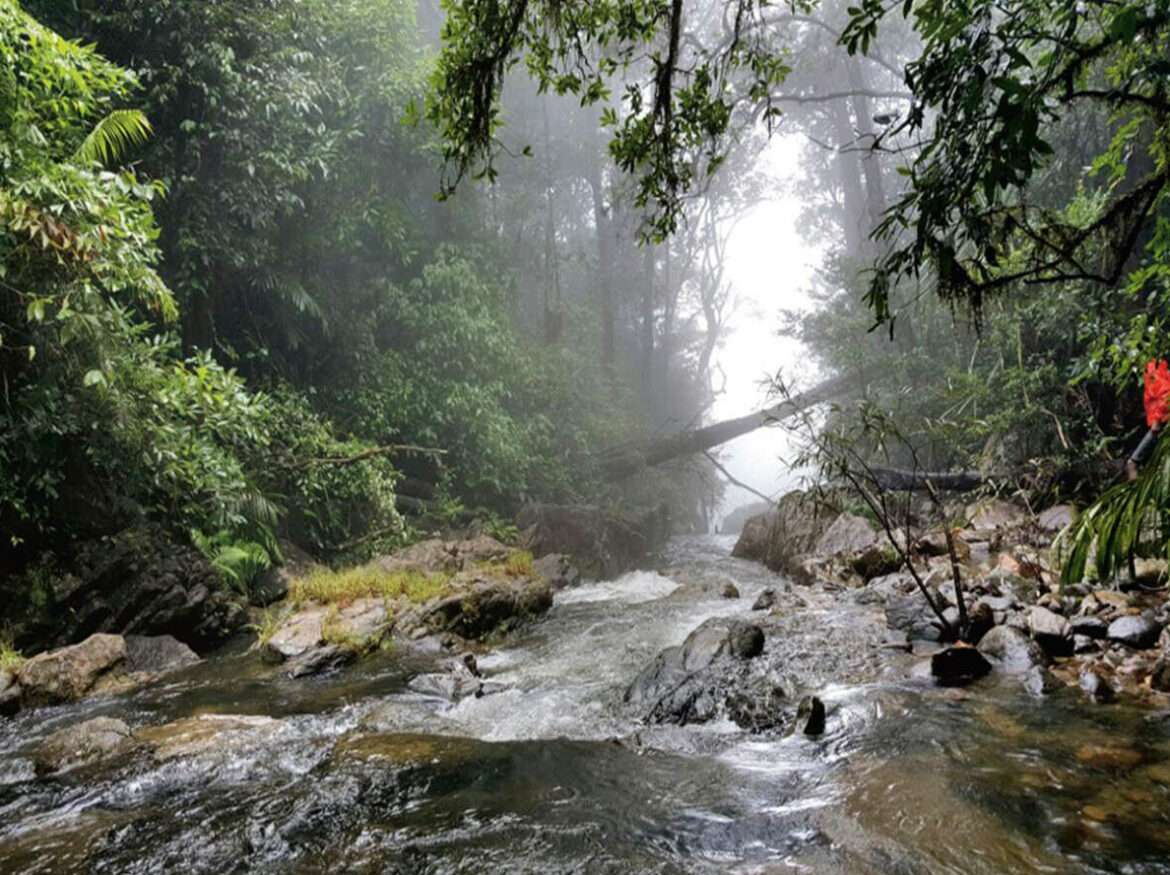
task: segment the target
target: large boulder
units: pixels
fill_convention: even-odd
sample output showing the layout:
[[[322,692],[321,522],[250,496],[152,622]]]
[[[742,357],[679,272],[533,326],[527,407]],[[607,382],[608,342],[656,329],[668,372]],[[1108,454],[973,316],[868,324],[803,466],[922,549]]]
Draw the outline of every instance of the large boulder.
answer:
[[[130,729],[122,720],[106,717],[98,717],[59,730],[47,737],[36,749],[33,756],[34,768],[41,775],[92,764],[108,759],[132,748],[134,744]]]
[[[170,635],[150,636],[127,635],[124,639],[127,653],[126,670],[130,672],[156,674],[183,668],[199,662],[201,658],[190,648]]]
[[[343,607],[311,605],[287,617],[262,645],[262,655],[270,662],[285,663],[285,672],[293,677],[302,677],[333,669],[352,661],[361,653],[375,648],[390,630],[392,621],[385,602],[382,598],[360,598]]]
[[[127,656],[126,642],[120,635],[96,634],[77,644],[39,654],[25,661],[18,670],[16,679],[21,689],[22,702],[26,707],[70,702],[81,698],[94,689],[103,677],[124,667]]]
[[[967,509],[968,525],[971,530],[984,533],[1003,532],[1023,526],[1031,522],[1027,510],[1011,502],[1000,499],[991,499],[970,505]]]
[[[772,511],[748,520],[733,550],[732,556],[761,562],[773,571],[791,574],[802,574],[801,560],[816,551],[818,543],[840,514],[839,509],[828,499],[812,493],[794,491],[783,496]]]
[[[670,533],[670,519],[664,506],[638,517],[610,512],[595,506],[573,505],[529,504],[522,509],[517,518],[517,525],[520,529],[522,546],[538,557],[551,553],[565,554],[587,576],[595,578],[611,578],[636,567],[663,545]]]
[[[69,645],[95,633],[154,635],[170,634],[195,647],[211,646],[243,628],[247,621],[245,605],[227,590],[210,562],[194,547],[179,542],[159,528],[145,527],[128,529],[116,535],[82,543],[63,572],[49,574],[35,607],[23,592],[0,592],[8,619],[14,627],[18,645],[39,647]]]
[[[400,622],[407,634],[451,632],[468,640],[481,640],[505,633],[548,611],[553,603],[552,587],[547,580],[536,578],[477,577],[467,582],[456,580],[454,594],[428,604]]]
[[[818,540],[813,552],[821,556],[829,556],[850,554],[865,550],[880,543],[880,537],[874,525],[867,519],[858,515],[846,512],[838,515]]]
[[[726,535],[731,534],[740,535],[750,519],[769,513],[773,506],[773,502],[758,501],[753,503],[739,506],[730,512],[722,521],[720,525],[720,533]]]
[[[706,722],[724,713],[746,728],[761,729],[780,722],[783,716],[778,706],[784,697],[783,689],[761,696],[750,679],[738,670],[743,664],[758,657],[764,650],[764,633],[758,625],[724,618],[712,618],[696,628],[681,645],[665,649],[641,672],[625,693],[625,701],[639,710],[651,722],[683,725]],[[773,702],[776,706],[769,715],[759,702]]]
[[[419,542],[395,553],[375,560],[373,564],[385,572],[413,571],[428,573],[453,573],[471,569],[477,565],[507,558],[512,550],[498,541],[484,534],[464,540],[452,540],[430,539]]]

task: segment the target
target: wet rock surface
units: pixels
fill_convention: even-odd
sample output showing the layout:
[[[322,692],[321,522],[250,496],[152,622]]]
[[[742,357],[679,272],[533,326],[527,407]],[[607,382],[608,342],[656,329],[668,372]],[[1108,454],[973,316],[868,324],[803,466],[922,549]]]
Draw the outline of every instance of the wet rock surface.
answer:
[[[107,717],[97,717],[75,725],[56,731],[40,744],[32,756],[37,774],[41,775],[92,764],[115,757],[128,751],[134,744],[129,726],[121,720]]]
[[[669,522],[664,507],[637,517],[609,512],[594,506],[572,505],[530,504],[522,509],[517,518],[517,525],[521,530],[521,545],[538,557],[553,553],[566,555],[586,575],[593,578],[613,577],[642,563],[665,543],[669,530]]]
[[[124,666],[127,656],[126,642],[120,635],[96,634],[77,644],[36,655],[21,665],[15,678],[22,691],[22,699],[26,707],[64,703],[78,700],[95,688],[102,677]]]

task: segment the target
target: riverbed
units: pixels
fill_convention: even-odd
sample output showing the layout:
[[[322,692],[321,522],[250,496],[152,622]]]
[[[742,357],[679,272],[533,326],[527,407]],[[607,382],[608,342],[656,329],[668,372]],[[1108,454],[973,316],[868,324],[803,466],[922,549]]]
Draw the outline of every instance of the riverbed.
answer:
[[[1072,689],[1038,699],[1012,678],[991,677],[963,690],[938,689],[922,669],[923,656],[873,644],[882,615],[849,593],[793,586],[758,565],[729,558],[732,538],[675,538],[657,567],[562,591],[547,616],[478,659],[488,692],[453,703],[411,679],[443,670],[446,654],[399,650],[380,654],[331,676],[290,681],[239,646],[132,694],[28,712],[0,723],[0,873],[315,872],[468,873],[1040,873],[1170,873],[1170,714],[1122,705],[1090,706]],[[713,616],[750,616],[753,599],[767,586],[776,590],[783,631],[767,644],[781,649],[794,685],[823,699],[829,711],[824,735],[748,734],[727,720],[696,726],[648,726],[623,699],[624,690],[649,660]],[[94,716],[114,716],[136,728],[211,714],[255,717],[208,746],[161,762],[144,754],[48,778],[36,778],[28,752],[52,731]],[[741,597],[721,597],[730,581]]]

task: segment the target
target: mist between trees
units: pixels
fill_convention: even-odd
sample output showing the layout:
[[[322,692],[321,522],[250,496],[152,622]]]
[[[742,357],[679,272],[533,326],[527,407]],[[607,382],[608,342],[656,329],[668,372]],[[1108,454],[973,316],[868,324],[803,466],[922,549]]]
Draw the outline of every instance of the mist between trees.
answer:
[[[612,476],[612,453],[713,425],[710,409],[726,383],[717,365],[736,313],[726,254],[738,219],[769,198],[798,198],[804,235],[825,254],[800,306],[778,286],[772,314],[824,377],[896,420],[909,448],[867,448],[884,465],[982,473],[996,490],[1094,501],[1143,430],[1139,379],[1147,360],[1164,356],[1168,267],[1166,81],[1169,4],[947,4],[674,2],[412,4],[400,0],[62,3],[0,1],[0,229],[0,364],[3,380],[0,498],[5,570],[23,574],[67,560],[74,544],[142,524],[200,546],[239,578],[274,559],[284,538],[331,562],[355,561],[409,541],[426,528],[475,519],[501,533],[526,501],[669,508],[676,530],[707,529],[726,483],[717,458],[686,452]],[[773,134],[802,138],[800,163],[785,191],[756,158]],[[1165,548],[1133,507],[1121,553]],[[856,412],[846,400],[821,417],[821,428],[842,428]]]

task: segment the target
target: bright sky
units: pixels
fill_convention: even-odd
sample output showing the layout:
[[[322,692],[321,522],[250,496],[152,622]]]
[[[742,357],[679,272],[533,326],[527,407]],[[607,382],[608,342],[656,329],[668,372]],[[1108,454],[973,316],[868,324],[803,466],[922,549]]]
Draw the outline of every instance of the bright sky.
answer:
[[[804,292],[820,254],[803,241],[796,230],[801,204],[796,195],[779,193],[753,209],[736,224],[729,244],[727,270],[738,304],[730,323],[730,333],[715,357],[727,377],[726,392],[717,401],[712,415],[715,421],[748,413],[767,405],[769,399],[761,382],[780,370],[796,391],[814,384],[818,376],[802,363],[801,345],[776,335],[781,308],[802,308],[806,302]],[[738,479],[771,496],[795,486],[796,477],[780,459],[791,454],[785,431],[765,427],[725,445],[720,453],[724,466]],[[782,182],[787,182],[799,161],[800,143],[795,137],[774,138],[759,160]],[[722,510],[724,514],[740,505],[760,500],[751,493],[729,484]],[[778,188],[791,192],[791,186],[783,185]]]

